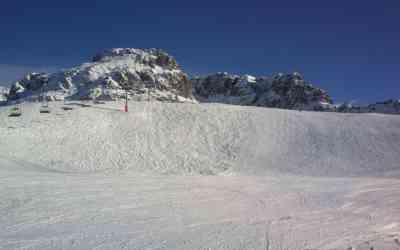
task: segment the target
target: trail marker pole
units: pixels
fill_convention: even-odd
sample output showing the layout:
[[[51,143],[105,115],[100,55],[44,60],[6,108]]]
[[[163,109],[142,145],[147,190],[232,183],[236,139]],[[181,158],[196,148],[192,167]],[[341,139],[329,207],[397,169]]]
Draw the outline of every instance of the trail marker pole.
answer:
[[[126,89],[125,92],[125,104],[124,111],[127,112],[128,112],[128,93]]]

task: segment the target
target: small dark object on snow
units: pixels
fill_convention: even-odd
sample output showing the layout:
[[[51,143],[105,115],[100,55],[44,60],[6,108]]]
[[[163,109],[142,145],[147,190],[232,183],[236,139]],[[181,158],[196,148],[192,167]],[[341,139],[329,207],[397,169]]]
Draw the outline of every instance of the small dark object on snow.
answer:
[[[51,110],[40,110],[40,113],[47,113],[47,114],[52,112],[49,111]]]
[[[13,107],[10,112],[9,117],[18,117],[22,115],[22,113],[20,109],[18,108],[20,107]]]
[[[42,106],[40,109],[40,113],[51,113],[50,109],[46,106]]]
[[[68,111],[73,110],[73,107],[65,106],[63,106],[62,109],[66,111]]]

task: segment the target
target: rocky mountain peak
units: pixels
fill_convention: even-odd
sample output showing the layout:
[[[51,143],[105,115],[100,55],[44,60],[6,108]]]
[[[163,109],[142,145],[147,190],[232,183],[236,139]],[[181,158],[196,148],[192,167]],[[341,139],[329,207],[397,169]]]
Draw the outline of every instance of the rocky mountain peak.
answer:
[[[200,77],[193,79],[194,92],[201,100],[206,101],[245,105],[250,105],[272,107],[291,109],[297,109],[320,110],[326,108],[333,102],[326,91],[315,87],[305,80],[301,74],[296,72],[291,74],[285,74],[281,73],[275,74],[271,77],[256,77],[249,75],[238,76],[225,73],[219,73],[204,77]]]
[[[160,100],[179,101],[192,100],[191,83],[188,79],[187,75],[182,71],[174,58],[163,51],[159,49],[148,49],[118,48],[104,51],[95,55],[92,62],[86,63],[79,66],[52,74],[31,73],[12,85],[10,92],[9,98],[14,99],[30,97],[34,97],[43,91],[52,96],[50,99],[66,98],[77,99],[88,99],[93,98],[92,94],[95,89],[97,93],[101,92],[100,99],[113,99],[124,96],[127,90],[131,98],[136,98],[140,99],[152,97],[154,99]]]
[[[154,100],[176,102],[192,102],[197,100],[203,102],[215,102],[231,104],[305,110],[320,110],[344,112],[363,112],[400,113],[400,100],[391,100],[362,107],[355,107],[347,105],[333,105],[332,100],[326,91],[311,84],[304,76],[297,72],[287,74],[277,73],[270,76],[235,75],[224,72],[189,79],[187,75],[180,67],[175,58],[160,49],[113,48],[101,52],[95,55],[91,61],[70,69],[60,71],[52,74],[42,73],[32,73],[28,74],[15,83],[8,89],[0,92],[0,101],[21,99],[30,100],[36,100],[44,93],[49,100],[76,99],[98,99],[113,100],[124,97],[127,91],[130,99],[141,100]]]
[[[129,58],[139,63],[151,65],[152,66],[157,65],[161,67],[167,67],[171,69],[179,69],[179,66],[175,59],[167,53],[160,49],[153,48],[147,49],[123,48],[112,48],[114,49],[109,49],[95,55],[92,60],[94,62],[101,62],[118,59],[119,58]]]

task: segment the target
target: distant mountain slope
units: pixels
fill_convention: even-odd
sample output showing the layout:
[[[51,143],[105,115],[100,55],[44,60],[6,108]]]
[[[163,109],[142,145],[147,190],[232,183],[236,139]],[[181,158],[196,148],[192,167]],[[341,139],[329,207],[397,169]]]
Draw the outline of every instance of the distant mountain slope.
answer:
[[[61,102],[50,103],[53,113],[46,115],[39,113],[39,104],[27,103],[20,106],[23,114],[20,118],[8,118],[8,107],[0,107],[0,157],[11,160],[29,162],[34,166],[68,172],[117,171],[123,169],[145,173],[170,174],[257,174],[262,175],[272,172],[325,176],[400,176],[400,116],[373,114],[349,114],[314,112],[303,112],[286,110],[216,104],[174,104],[154,102],[132,102],[129,113],[121,112],[122,103],[115,102],[84,108],[77,107],[69,112],[61,110]]]
[[[354,113],[367,113],[372,112],[376,113],[393,114],[400,114],[400,100],[389,99],[389,100],[381,102],[379,102],[365,106],[357,106],[346,103],[340,105],[336,107],[335,106],[335,111],[339,112]]]
[[[213,75],[193,79],[194,92],[197,97],[204,101],[243,105],[260,106],[273,107],[289,109],[319,110],[330,109],[332,101],[327,92],[308,83],[299,73],[287,74],[277,74],[272,77],[254,77],[249,75],[239,76],[226,73],[218,73]]]

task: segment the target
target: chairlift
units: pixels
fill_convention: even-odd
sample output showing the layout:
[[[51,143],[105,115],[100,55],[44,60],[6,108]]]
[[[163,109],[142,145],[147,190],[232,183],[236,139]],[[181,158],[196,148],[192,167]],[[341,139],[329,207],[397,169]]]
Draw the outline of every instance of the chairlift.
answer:
[[[13,107],[10,111],[9,117],[18,117],[22,115],[22,113],[19,107],[15,106],[16,107]]]
[[[47,104],[46,105],[42,105],[40,109],[40,113],[51,113],[51,111]]]
[[[97,100],[94,100],[94,104],[106,104],[106,102]]]
[[[91,105],[89,104],[83,103],[79,106],[87,108],[85,107],[91,107]]]
[[[73,107],[69,106],[65,106],[65,104],[62,108],[63,110],[68,111],[73,110]]]
[[[93,100],[93,104],[105,104],[105,102],[103,102],[97,99],[102,96],[103,90],[101,88],[97,87],[98,88],[93,89],[91,95]]]
[[[43,98],[42,102],[43,101],[39,111],[41,113],[51,113],[51,111],[48,104],[46,97],[43,97]]]
[[[46,114],[51,113],[51,111],[48,104],[47,96],[45,96],[45,89],[47,86],[47,84],[44,84],[42,87],[41,100],[42,98],[42,104],[39,111],[40,113],[44,113]]]
[[[62,109],[65,111],[69,111],[73,110],[73,107],[68,104],[67,103],[64,97],[64,103]]]

